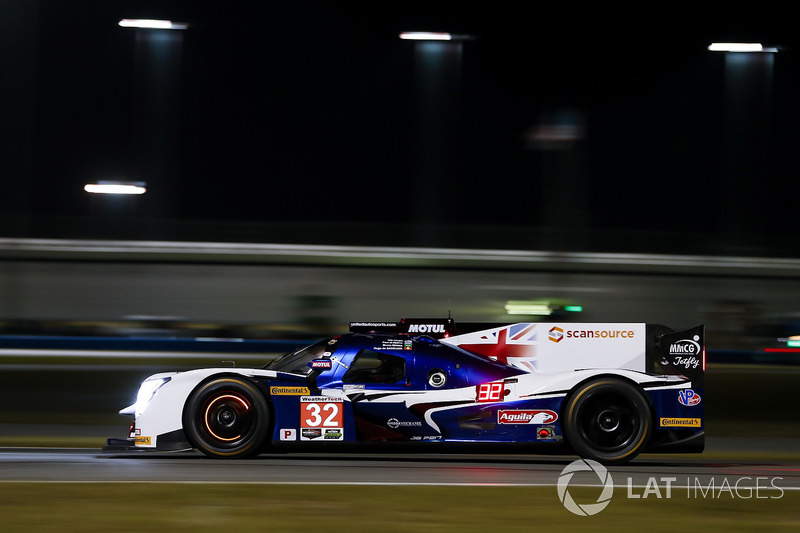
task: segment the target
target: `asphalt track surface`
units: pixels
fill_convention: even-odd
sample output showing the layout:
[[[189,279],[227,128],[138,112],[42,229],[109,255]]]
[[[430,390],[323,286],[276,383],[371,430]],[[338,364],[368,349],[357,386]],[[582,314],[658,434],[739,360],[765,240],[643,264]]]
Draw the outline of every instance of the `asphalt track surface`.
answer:
[[[249,460],[211,460],[193,451],[168,454],[123,453],[104,453],[96,449],[45,448],[0,448],[0,482],[31,482],[210,483],[308,484],[341,485],[554,486],[567,465],[579,458],[572,456],[457,454],[266,454]],[[662,487],[670,486],[672,490],[706,490],[711,486],[719,488],[725,484],[764,491],[800,491],[800,461],[772,460],[765,453],[765,459],[724,459],[705,458],[702,454],[681,456],[642,455],[627,465],[608,467],[616,486],[627,486],[629,491],[640,491],[655,483]],[[584,472],[571,483],[593,486],[601,483],[595,472]]]

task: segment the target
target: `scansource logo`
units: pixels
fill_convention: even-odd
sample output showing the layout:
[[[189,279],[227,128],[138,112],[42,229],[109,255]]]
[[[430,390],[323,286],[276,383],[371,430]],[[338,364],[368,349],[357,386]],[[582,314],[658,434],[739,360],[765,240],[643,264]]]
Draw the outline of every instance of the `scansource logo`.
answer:
[[[613,330],[599,329],[595,330],[569,329],[566,330],[558,326],[554,326],[548,332],[548,337],[550,341],[557,343],[565,339],[590,339],[607,340],[614,339],[631,340],[636,338],[636,330]]]
[[[549,330],[549,340],[558,343],[563,339],[564,335],[564,330],[557,326],[555,326]]]
[[[592,516],[602,511],[610,502],[613,492],[614,486],[612,478],[605,467],[598,462],[588,459],[581,459],[573,462],[565,467],[560,476],[557,485],[557,491],[560,500],[567,510],[577,515],[584,516]],[[569,485],[573,478],[575,472],[594,472],[597,476],[603,485],[603,489],[596,502],[585,504],[577,504],[569,492]]]

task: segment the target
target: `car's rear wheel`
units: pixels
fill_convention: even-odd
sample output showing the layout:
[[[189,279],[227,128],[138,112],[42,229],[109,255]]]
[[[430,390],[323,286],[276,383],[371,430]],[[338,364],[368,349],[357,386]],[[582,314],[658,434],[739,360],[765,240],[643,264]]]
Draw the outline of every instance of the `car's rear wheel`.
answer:
[[[270,423],[268,406],[264,396],[253,383],[239,377],[222,377],[203,384],[191,394],[184,409],[183,420],[185,431],[190,442],[199,450],[210,457],[227,458],[240,458],[255,455],[260,451],[269,429]]]
[[[609,377],[591,381],[580,386],[566,403],[563,413],[565,421],[564,429],[568,444],[582,457],[593,459],[605,464],[619,464],[631,460],[645,447],[652,431],[652,412],[648,401],[640,389],[630,383],[617,378]]]

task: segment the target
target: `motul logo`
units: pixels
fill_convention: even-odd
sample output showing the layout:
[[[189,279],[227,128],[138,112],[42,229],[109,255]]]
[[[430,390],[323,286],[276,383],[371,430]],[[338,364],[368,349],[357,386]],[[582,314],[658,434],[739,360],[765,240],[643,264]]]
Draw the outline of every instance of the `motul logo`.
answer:
[[[408,331],[411,333],[445,333],[445,329],[443,324],[411,324]]]
[[[554,411],[548,410],[498,410],[498,423],[503,424],[547,424],[557,421],[558,415]]]

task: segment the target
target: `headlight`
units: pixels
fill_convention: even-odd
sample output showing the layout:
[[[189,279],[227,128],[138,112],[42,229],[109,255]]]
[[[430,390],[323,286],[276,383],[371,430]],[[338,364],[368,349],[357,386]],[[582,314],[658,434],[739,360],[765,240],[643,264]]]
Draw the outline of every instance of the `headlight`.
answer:
[[[146,379],[141,385],[137,395],[137,400],[135,404],[135,416],[139,416],[145,409],[159,388],[170,381],[171,377],[159,377],[161,378]]]

